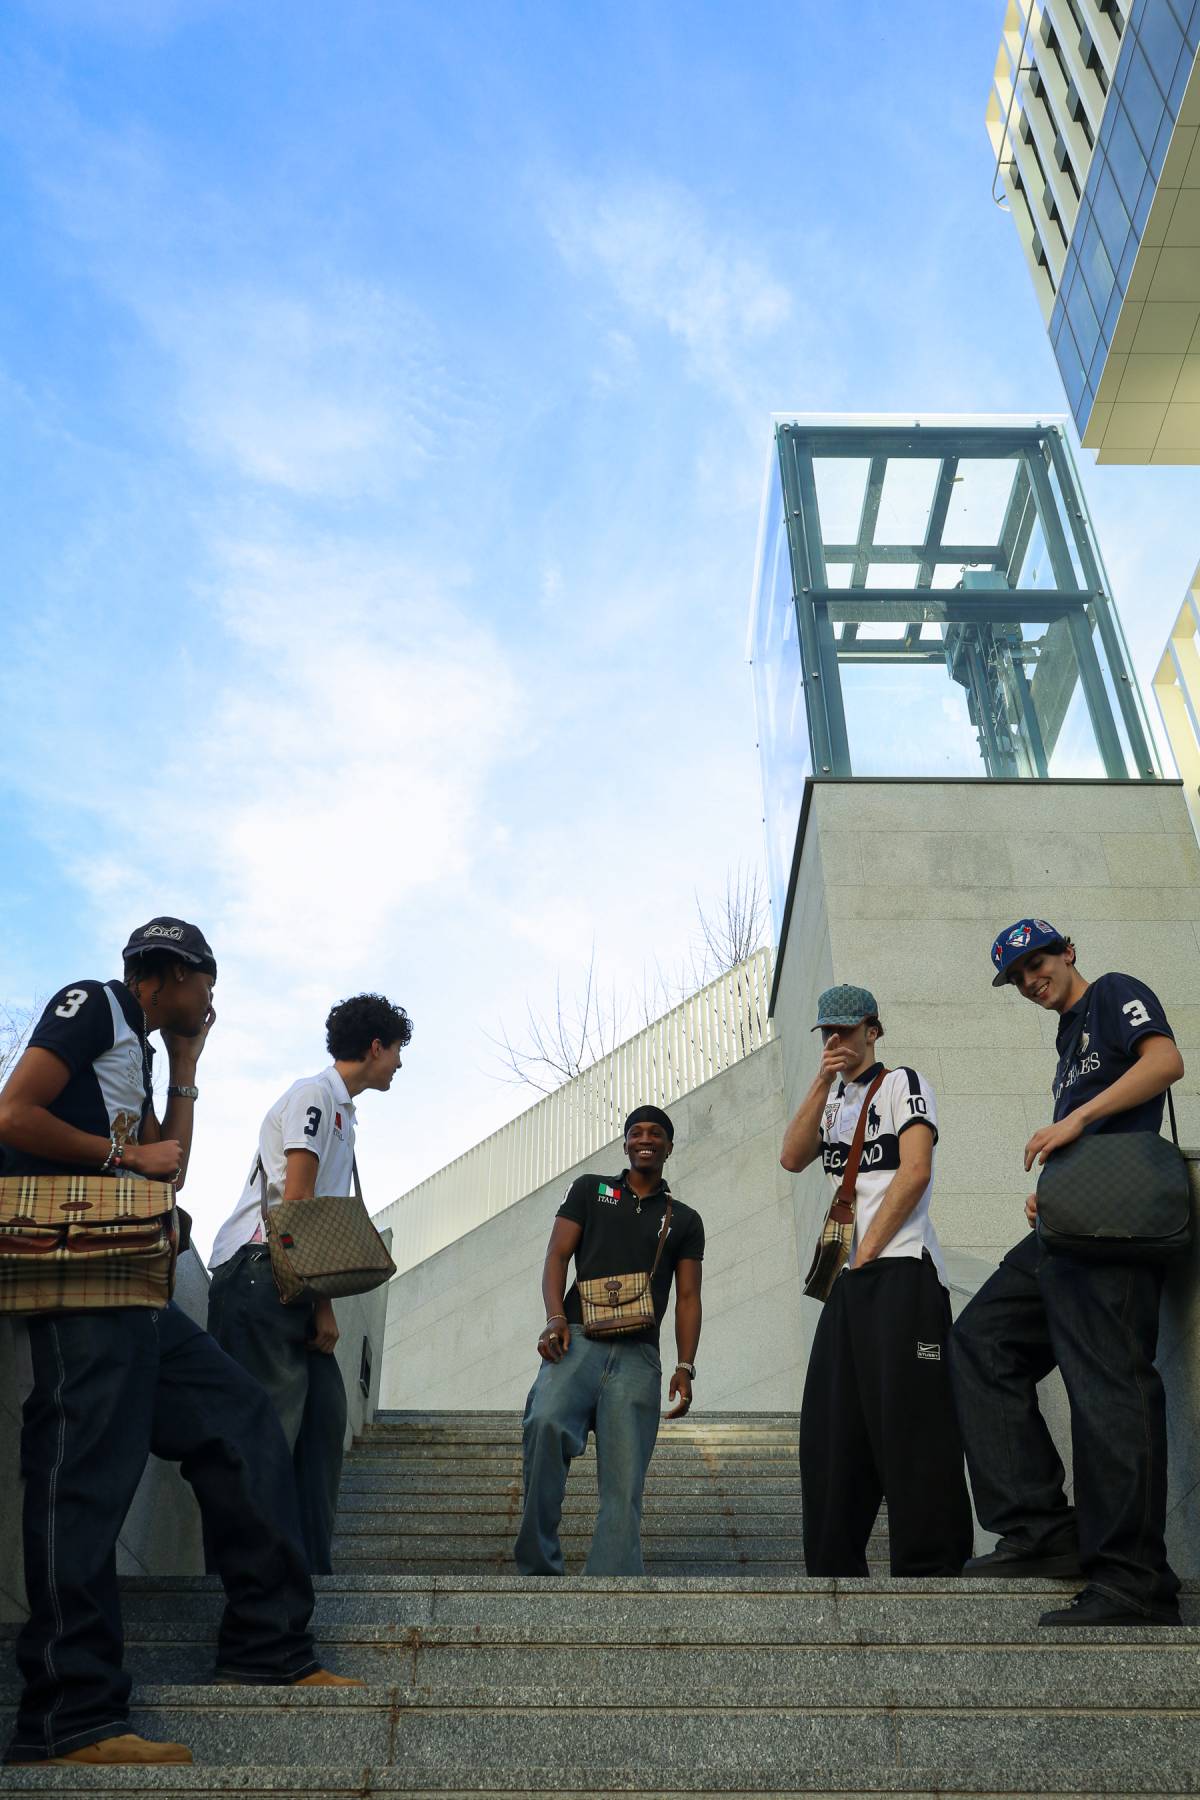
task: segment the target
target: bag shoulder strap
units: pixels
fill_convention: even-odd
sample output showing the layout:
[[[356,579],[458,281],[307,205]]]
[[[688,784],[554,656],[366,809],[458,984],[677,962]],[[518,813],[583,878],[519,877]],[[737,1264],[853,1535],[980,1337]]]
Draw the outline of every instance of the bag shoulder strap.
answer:
[[[354,1194],[359,1203],[363,1203],[363,1196],[357,1166],[356,1156],[352,1156],[352,1174]]]
[[[867,1126],[870,1104],[885,1078],[891,1071],[885,1068],[879,1073],[864,1096],[861,1109],[840,1183],[828,1216],[841,1223],[852,1223],[855,1215],[856,1190]]]
[[[648,1278],[648,1286],[652,1283],[658,1269],[668,1236],[672,1217],[673,1203],[672,1197],[668,1191],[666,1206],[660,1230],[656,1252]]]
[[[1172,1091],[1172,1087],[1168,1086],[1166,1090],[1166,1098],[1170,1121],[1172,1138],[1176,1148],[1180,1148]]]

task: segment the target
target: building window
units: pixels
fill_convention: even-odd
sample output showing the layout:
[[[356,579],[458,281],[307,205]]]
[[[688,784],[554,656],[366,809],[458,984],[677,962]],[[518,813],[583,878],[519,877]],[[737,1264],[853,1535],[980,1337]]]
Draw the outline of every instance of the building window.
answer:
[[[1130,218],[1106,161],[1101,158],[1099,176],[1092,188],[1092,211],[1114,269],[1119,263],[1130,226]]]
[[[1115,97],[1107,110],[1114,115],[1111,134],[1107,150],[1108,159],[1124,202],[1132,216],[1148,166],[1123,105]]]
[[[1159,4],[1146,7],[1139,20],[1137,28],[1138,42],[1153,72],[1164,96],[1170,93],[1180,55],[1184,48],[1183,34],[1168,5],[1159,0]]]
[[[1121,96],[1132,122],[1141,147],[1148,160],[1165,111],[1165,101],[1148,63],[1138,46],[1134,44],[1130,50],[1123,73]]]

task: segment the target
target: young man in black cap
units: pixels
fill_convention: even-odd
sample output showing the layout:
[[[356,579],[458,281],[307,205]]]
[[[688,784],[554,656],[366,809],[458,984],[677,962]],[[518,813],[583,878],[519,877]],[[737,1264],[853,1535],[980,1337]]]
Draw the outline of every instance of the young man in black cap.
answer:
[[[228,1593],[218,1646],[218,1679],[255,1683],[342,1683],[317,1665],[308,1626],[313,1606],[286,1443],[268,1398],[173,1302],[163,1309],[121,1305],[45,1313],[26,1320],[32,1383],[23,1411],[24,1553],[30,1616],[17,1639],[16,1656],[25,1683],[7,1762],[117,1764],[191,1762],[183,1745],[150,1742],[128,1731],[130,1678],[122,1669],[123,1644],[116,1572],[116,1540],[150,1452],[178,1463],[197,1494],[211,1551]],[[126,1174],[182,1184],[191,1146],[196,1067],[213,1023],[214,954],[196,926],[164,916],[135,931],[124,952],[125,980],[75,982],[52,996],[0,1097],[0,1172],[5,1175]],[[162,1124],[153,1113],[149,1033],[159,1031],[171,1068]]]
[[[835,1282],[817,1325],[803,1395],[799,1445],[806,1572],[811,1576],[857,1577],[869,1574],[866,1549],[882,1499],[887,1501],[891,1574],[899,1576],[957,1575],[973,1546],[971,1513],[945,1356],[952,1315],[942,1255],[929,1215],[937,1128],[935,1095],[918,1071],[905,1067],[886,1070],[876,1051],[883,1029],[874,995],[864,987],[843,984],[821,993],[816,1024],[824,1046],[816,1079],[785,1133],[780,1161],[796,1173],[821,1156],[825,1172],[839,1185],[864,1114],[850,1261]]]
[[[1163,1272],[1150,1264],[1090,1261],[1062,1252],[1048,1255],[1032,1228],[959,1316],[952,1338],[952,1365],[974,1496],[981,1523],[1001,1536],[995,1550],[968,1563],[966,1574],[1036,1578],[1084,1575],[1087,1584],[1068,1607],[1045,1612],[1039,1622],[1048,1626],[1179,1625],[1178,1582],[1166,1559],[1167,1448],[1164,1393],[1154,1362]],[[1053,1123],[1035,1132],[1024,1150],[1026,1172],[1085,1133],[1160,1130],[1166,1089],[1184,1072],[1162,1005],[1145,983],[1116,972],[1085,982],[1071,940],[1045,920],[1023,919],[1003,931],[992,945],[993,986],[1013,985],[1028,1000],[1059,1017]],[[1063,1468],[1038,1407],[1035,1384],[1058,1366],[1070,1405],[1075,1491],[1074,1509],[1065,1501]],[[1028,1225],[1036,1227],[1036,1195],[1025,1204]]]
[[[542,1287],[547,1322],[536,1344],[542,1365],[527,1402],[524,1419],[524,1510],[514,1552],[521,1575],[563,1575],[559,1529],[569,1462],[584,1451],[590,1430],[595,1432],[599,1507],[585,1574],[643,1575],[640,1528],[643,1488],[658,1429],[661,1387],[658,1333],[674,1280],[677,1364],[670,1380],[671,1419],[689,1411],[701,1325],[701,1283],[704,1231],[700,1214],[671,1195],[662,1170],[673,1149],[674,1128],[667,1114],[655,1106],[641,1106],[629,1114],[623,1131],[628,1167],[617,1177],[582,1176],[573,1183],[556,1217],[544,1265]],[[661,1241],[662,1249],[651,1291],[655,1325],[628,1335],[592,1339],[585,1335],[578,1281],[651,1271]],[[574,1256],[577,1281],[564,1296],[568,1266]]]

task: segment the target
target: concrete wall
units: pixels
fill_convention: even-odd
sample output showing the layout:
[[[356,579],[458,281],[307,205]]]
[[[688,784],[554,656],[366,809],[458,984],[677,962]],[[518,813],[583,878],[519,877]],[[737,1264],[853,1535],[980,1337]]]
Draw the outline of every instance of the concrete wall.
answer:
[[[117,1564],[122,1574],[183,1574],[204,1572],[199,1513],[193,1494],[175,1464],[150,1456],[118,1541]],[[27,1354],[19,1321],[0,1319],[0,1619],[22,1618],[26,1611],[20,1534],[21,1484],[19,1469],[20,1404],[28,1385]],[[348,1403],[347,1443],[374,1414],[379,1386],[387,1295],[385,1288],[334,1303],[341,1336],[336,1353],[346,1386]],[[191,1249],[179,1258],[174,1300],[203,1326],[207,1322],[209,1274]],[[364,1336],[370,1342],[372,1371],[368,1394],[363,1393],[358,1382]]]
[[[670,1108],[677,1136],[667,1175],[674,1191],[702,1214],[706,1231],[703,1332],[698,1358],[697,1400],[706,1408],[788,1409],[797,1405],[804,1359],[798,1329],[798,1266],[790,1177],[777,1164],[784,1119],[782,1047],[774,1041],[678,1101]],[[586,1171],[610,1174],[625,1165],[619,1141],[391,1282],[380,1406],[387,1408],[520,1408],[538,1368],[536,1342],[544,1317],[540,1295],[541,1268],[555,1212],[572,1179]],[[663,1370],[673,1364],[673,1319],[669,1312],[663,1327]]]

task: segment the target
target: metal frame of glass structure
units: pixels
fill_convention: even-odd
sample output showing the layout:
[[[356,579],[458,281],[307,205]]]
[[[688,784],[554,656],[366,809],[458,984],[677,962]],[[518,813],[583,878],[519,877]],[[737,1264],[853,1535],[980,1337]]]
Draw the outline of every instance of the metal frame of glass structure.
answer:
[[[777,445],[804,678],[804,692],[814,773],[852,775],[840,669],[856,663],[942,663],[965,690],[986,774],[994,778],[1049,778],[1047,747],[1032,696],[1028,666],[1048,651],[1023,639],[1022,624],[1059,625],[1050,648],[1070,646],[1107,778],[1159,778],[1106,584],[1061,432],[1056,426],[844,427],[783,423],[777,429]],[[946,543],[943,534],[955,480],[965,461],[1011,457],[1014,472],[1001,532],[994,543]],[[939,459],[939,472],[922,542],[882,544],[873,541],[888,464],[899,458]],[[855,541],[831,544],[823,538],[814,466],[815,458],[871,459]],[[1055,586],[1022,588],[1016,585],[1033,529],[1041,524]],[[865,587],[871,563],[917,566],[915,586]],[[1134,767],[1128,764],[1092,632],[1102,643]],[[933,590],[934,571],[946,564],[965,567],[962,586]],[[903,626],[894,639],[860,638],[861,624]],[[851,564],[849,587],[829,585],[830,564]],[[922,636],[923,624],[942,625],[941,638]]]
[[[792,415],[776,419],[764,497],[750,631],[770,898],[777,935],[785,930],[797,835],[809,779],[1161,781],[1161,768],[1062,423],[1025,417],[896,419]]]

